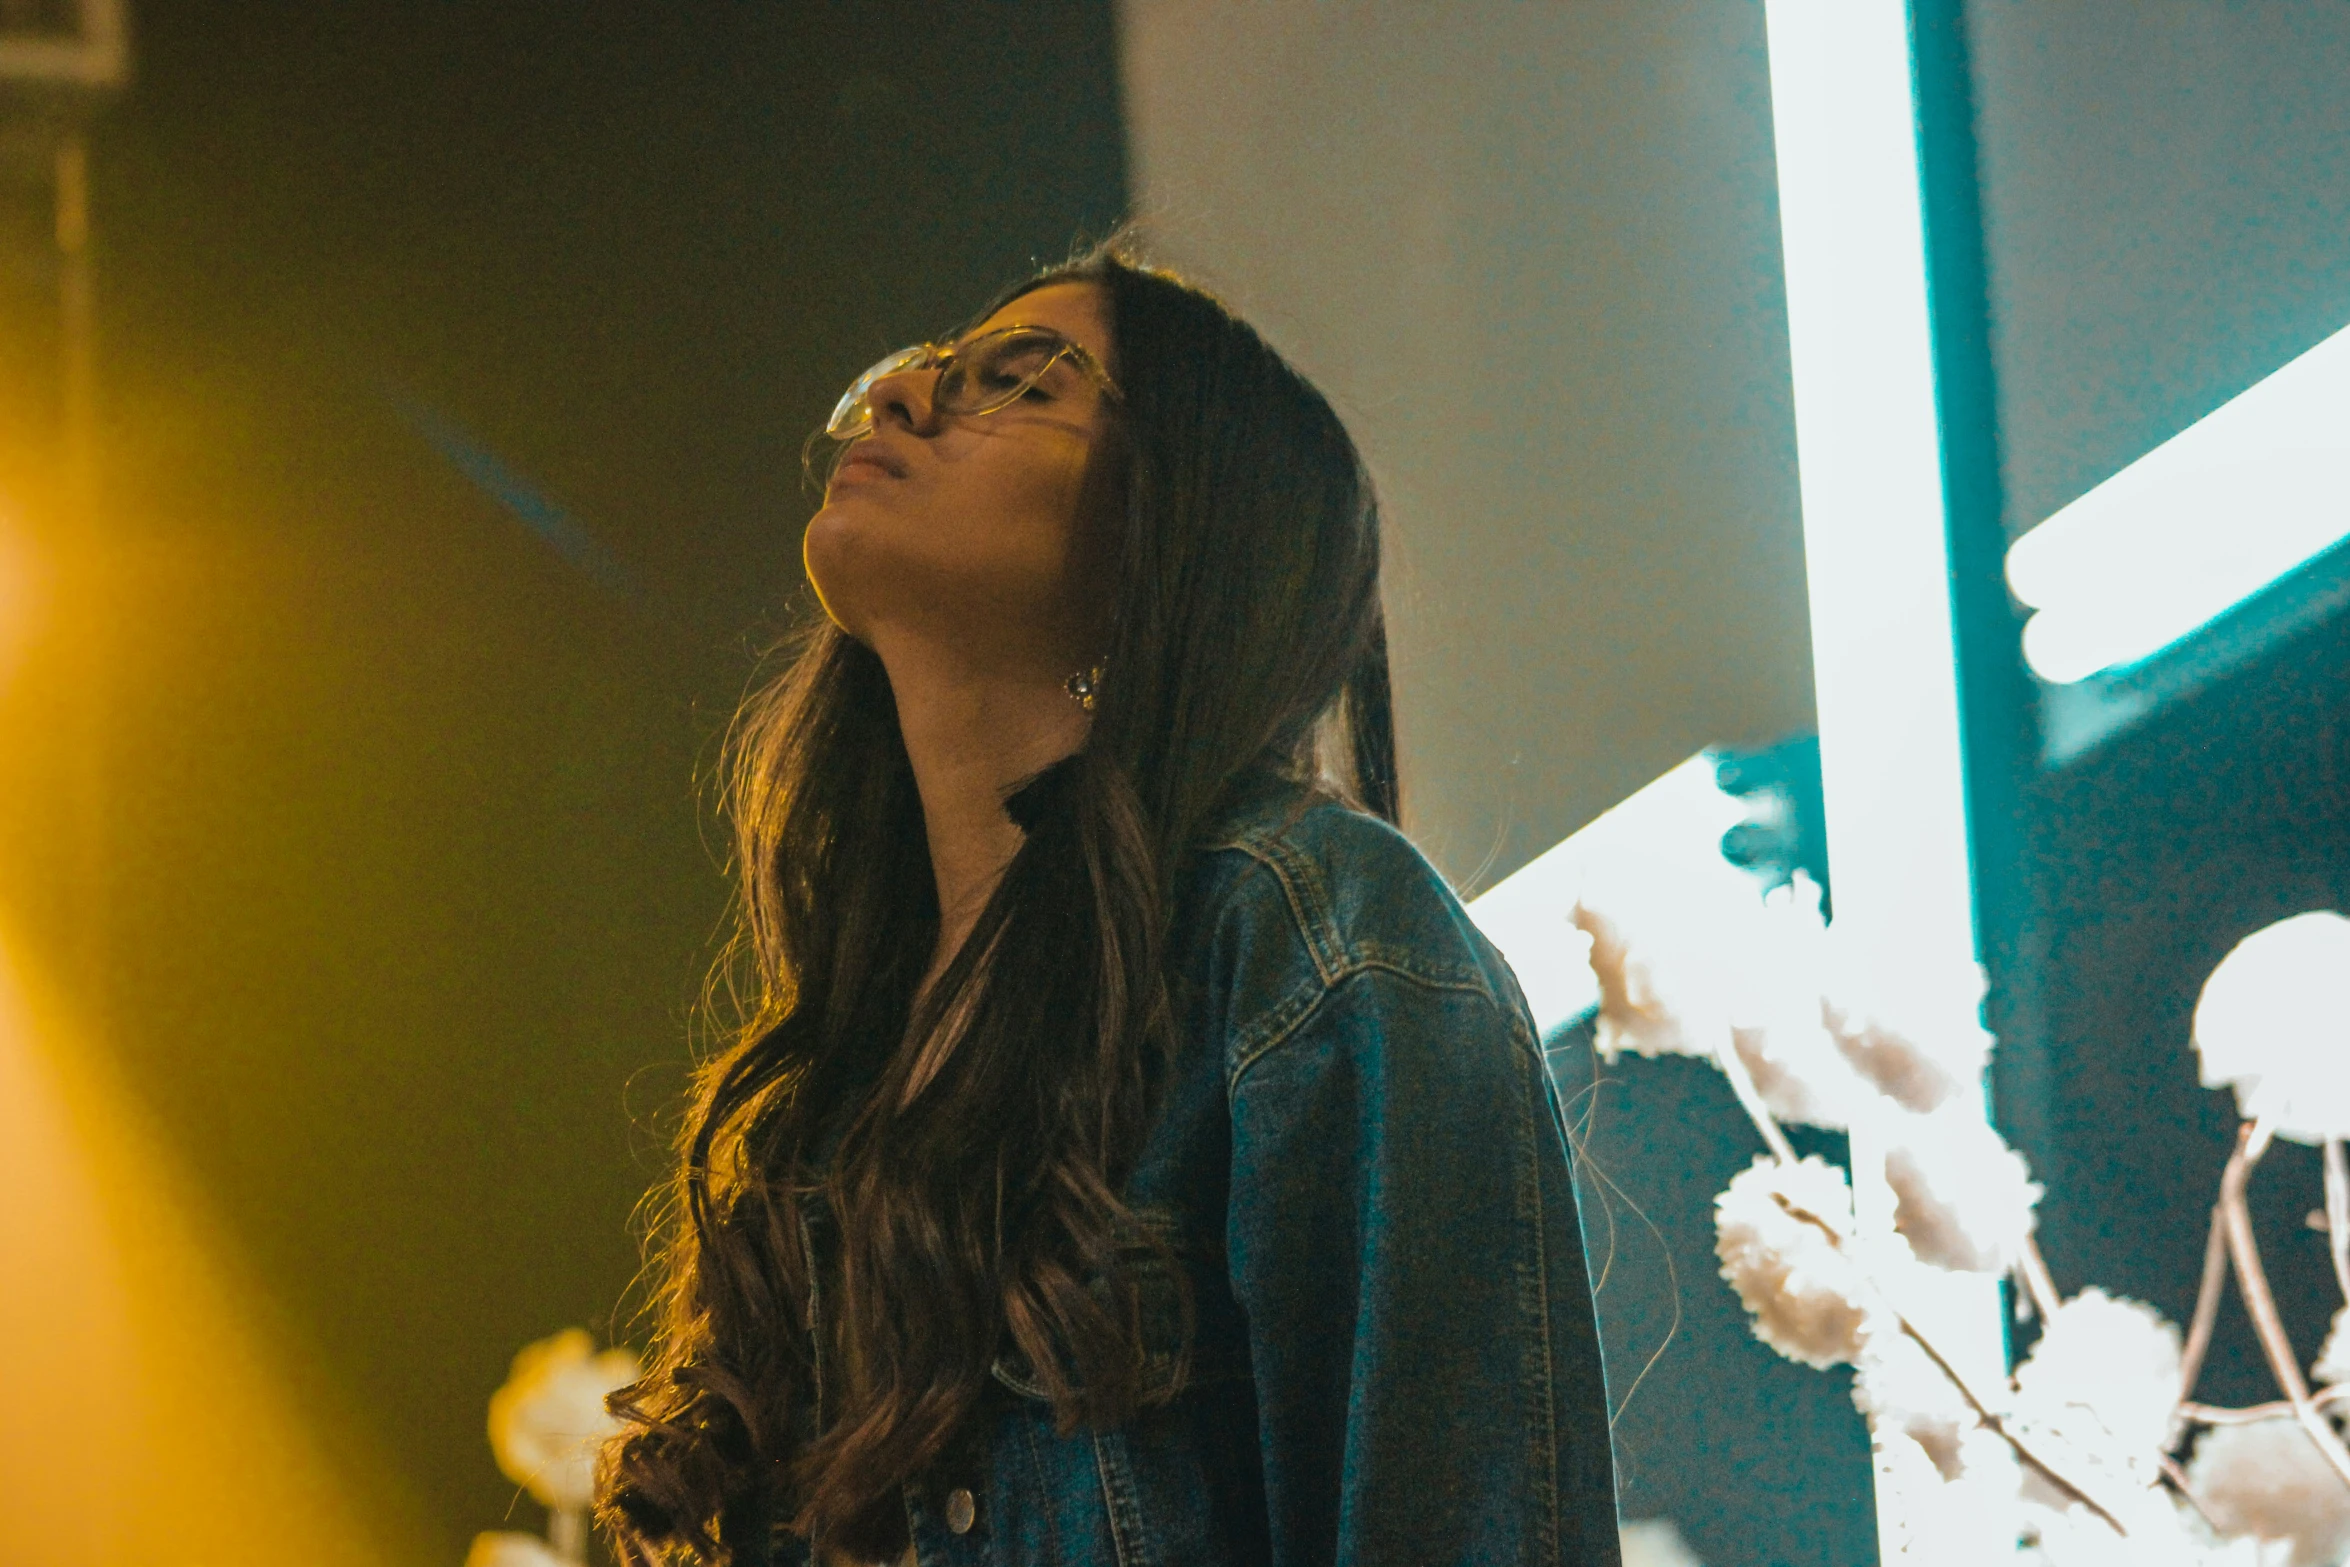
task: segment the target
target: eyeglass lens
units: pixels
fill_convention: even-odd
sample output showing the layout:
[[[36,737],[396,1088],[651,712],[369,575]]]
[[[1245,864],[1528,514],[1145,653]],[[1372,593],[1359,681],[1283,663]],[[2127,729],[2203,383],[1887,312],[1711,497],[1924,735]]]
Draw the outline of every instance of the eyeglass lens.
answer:
[[[1053,333],[1015,330],[979,338],[950,353],[933,394],[942,413],[967,416],[996,411],[1020,397],[1068,352],[1069,345]],[[826,433],[839,440],[864,432],[872,424],[871,389],[880,379],[934,362],[933,349],[918,346],[893,353],[864,372],[835,407]]]
[[[926,345],[899,350],[883,358],[860,375],[836,405],[828,421],[826,434],[836,439],[845,439],[866,430],[872,420],[869,396],[872,386],[882,378],[919,366],[930,358],[931,349]]]
[[[949,366],[941,382],[940,397],[950,413],[980,413],[1002,407],[1032,387],[1065,351],[1065,345],[1057,338],[1041,333],[1014,333],[977,340]]]

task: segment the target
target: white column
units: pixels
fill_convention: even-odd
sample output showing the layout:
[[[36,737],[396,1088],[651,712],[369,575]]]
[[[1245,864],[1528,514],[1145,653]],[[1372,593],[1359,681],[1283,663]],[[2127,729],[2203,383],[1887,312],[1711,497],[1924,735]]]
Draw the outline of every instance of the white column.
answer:
[[[1836,925],[1887,985],[1914,1002],[1956,1009],[1975,1005],[1963,977],[1976,959],[1953,631],[1907,12],[1902,0],[1765,0],[1781,224],[1822,772]],[[1938,1342],[1983,1372],[2003,1371],[2004,1342],[1996,1281],[1953,1275],[1936,1300],[1918,1303]],[[1856,1198],[1864,1226],[1889,1226],[1891,1199],[1882,1182],[1881,1150],[1859,1130],[1852,1139]],[[1880,1538],[1889,1538],[1902,1506],[1879,1473]]]

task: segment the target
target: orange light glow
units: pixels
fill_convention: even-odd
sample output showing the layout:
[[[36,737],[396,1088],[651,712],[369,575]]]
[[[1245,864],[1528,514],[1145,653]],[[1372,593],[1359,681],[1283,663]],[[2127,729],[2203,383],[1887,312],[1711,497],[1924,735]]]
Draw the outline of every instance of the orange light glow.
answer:
[[[0,687],[4,687],[20,662],[35,630],[36,606],[34,559],[13,510],[0,503]]]
[[[225,1238],[207,1220],[173,1162],[54,997],[39,991],[13,954],[22,949],[0,928],[0,1335],[8,1396],[0,1402],[0,1471],[11,1478],[9,1503],[0,1509],[0,1561],[48,1567],[121,1567],[165,1561],[190,1567],[364,1567],[423,1559],[396,1523],[397,1505],[332,1469],[287,1383],[288,1348],[266,1327],[268,1313],[240,1279]]]

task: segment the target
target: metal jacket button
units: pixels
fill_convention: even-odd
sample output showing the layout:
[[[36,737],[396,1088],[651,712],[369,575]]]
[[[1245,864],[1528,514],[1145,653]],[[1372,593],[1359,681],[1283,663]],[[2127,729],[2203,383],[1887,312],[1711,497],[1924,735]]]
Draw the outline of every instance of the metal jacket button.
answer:
[[[956,1487],[947,1495],[945,1506],[945,1520],[950,1531],[959,1536],[968,1532],[974,1524],[976,1511],[973,1493],[968,1488]]]

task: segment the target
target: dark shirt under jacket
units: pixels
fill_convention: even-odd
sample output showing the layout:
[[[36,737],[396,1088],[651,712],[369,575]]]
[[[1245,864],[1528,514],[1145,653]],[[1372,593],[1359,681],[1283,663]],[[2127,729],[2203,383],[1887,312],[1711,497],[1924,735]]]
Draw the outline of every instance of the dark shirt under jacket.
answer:
[[[912,1554],[922,1567],[1435,1567],[1445,1563],[1620,1567],[1606,1401],[1583,1246],[1557,1103],[1515,978],[1425,858],[1383,822],[1289,790],[1261,790],[1213,836],[1188,873],[1173,945],[1182,1039],[1126,1200],[1167,1248],[1133,1247],[1152,1375],[1170,1372],[1182,1324],[1166,1254],[1188,1273],[1196,1320],[1191,1370],[1176,1398],[1120,1427],[1056,1435],[1050,1407],[1020,1365],[1001,1362],[976,1442],[905,1488]],[[784,1539],[775,1560],[804,1560],[804,1546]]]

